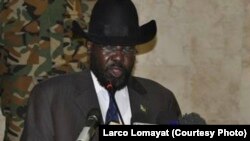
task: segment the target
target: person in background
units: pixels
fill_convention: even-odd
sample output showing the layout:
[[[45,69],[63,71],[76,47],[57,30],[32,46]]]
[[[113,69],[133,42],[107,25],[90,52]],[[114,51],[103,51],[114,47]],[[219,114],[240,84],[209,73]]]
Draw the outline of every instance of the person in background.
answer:
[[[173,93],[168,89],[153,80],[137,77],[132,75],[137,53],[136,46],[151,41],[155,36],[157,31],[156,22],[153,20],[140,26],[138,22],[138,16],[136,8],[131,0],[98,0],[92,11],[88,31],[85,31],[77,22],[73,22],[72,30],[75,36],[81,37],[87,39],[87,47],[90,60],[90,67],[81,72],[54,77],[35,86],[30,97],[29,101],[27,117],[25,121],[24,130],[21,141],[76,141],[86,124],[89,113],[94,109],[99,109],[101,116],[99,120],[99,124],[115,124],[128,125],[137,123],[160,124],[169,124],[173,121],[177,120],[181,115],[179,105]],[[94,134],[93,140],[98,140],[98,134]]]
[[[26,112],[27,102],[33,87],[40,82],[49,78],[66,73],[77,72],[85,69],[86,57],[86,49],[80,44],[78,40],[73,40],[71,31],[72,21],[75,20],[80,22],[84,29],[87,25],[87,20],[89,16],[88,12],[90,5],[90,0],[19,0],[15,1],[11,0],[1,0],[0,4],[0,83],[1,109],[6,121],[6,125],[4,141],[20,141],[20,137],[23,129]]]

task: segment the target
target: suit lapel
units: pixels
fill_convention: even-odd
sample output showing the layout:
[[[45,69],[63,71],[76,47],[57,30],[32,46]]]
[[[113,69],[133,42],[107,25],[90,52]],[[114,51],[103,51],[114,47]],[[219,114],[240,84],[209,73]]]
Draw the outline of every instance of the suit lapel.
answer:
[[[133,124],[135,122],[140,122],[149,123],[150,121],[150,119],[148,119],[149,110],[148,108],[149,106],[147,101],[148,101],[146,96],[147,92],[143,86],[133,77],[131,77],[130,81],[129,79],[128,87],[130,100],[132,116],[131,120],[131,124]]]
[[[81,72],[74,82],[75,82],[75,97],[74,101],[78,108],[79,108],[83,115],[83,117],[86,117],[88,113],[91,109],[96,108],[100,109],[100,107],[98,101],[97,94],[96,94],[92,78],[89,70],[83,70],[85,71]],[[149,123],[150,121],[148,114],[149,114],[148,108],[149,106],[147,101],[148,101],[146,96],[147,92],[143,86],[133,77],[131,77],[128,83],[129,96],[130,100],[131,109],[132,115],[131,124],[134,122],[140,122]],[[102,123],[104,123],[103,121],[102,119]]]
[[[76,78],[75,85],[76,86],[75,89],[76,90],[75,95],[76,93],[75,98],[74,100],[77,106],[81,111],[84,117],[86,117],[89,111],[94,108],[100,109],[100,107],[98,101],[97,94],[96,94],[94,86],[91,75],[89,70],[85,70],[81,73],[80,73],[79,77]]]

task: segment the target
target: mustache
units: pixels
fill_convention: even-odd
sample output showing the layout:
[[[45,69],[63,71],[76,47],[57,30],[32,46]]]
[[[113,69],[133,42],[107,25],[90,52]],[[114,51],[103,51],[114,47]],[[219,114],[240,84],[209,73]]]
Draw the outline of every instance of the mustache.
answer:
[[[126,72],[126,68],[122,63],[116,62],[113,63],[108,65],[107,64],[106,70],[111,69],[113,67],[117,67],[123,70],[124,71],[125,70]]]

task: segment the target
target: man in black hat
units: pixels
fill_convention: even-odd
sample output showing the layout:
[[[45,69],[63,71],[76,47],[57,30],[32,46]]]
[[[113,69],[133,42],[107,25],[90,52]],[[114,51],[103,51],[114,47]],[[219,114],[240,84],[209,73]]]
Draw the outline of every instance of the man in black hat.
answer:
[[[27,117],[22,138],[23,141],[74,141],[78,138],[81,131],[88,123],[89,117],[93,116],[97,118],[97,124],[132,124],[139,123],[162,124],[169,124],[173,121],[177,120],[181,114],[179,106],[172,92],[159,84],[150,80],[132,76],[131,74],[134,64],[137,52],[135,46],[139,44],[145,43],[153,39],[156,33],[156,24],[154,20],[141,26],[138,23],[138,17],[136,9],[131,0],[98,0],[93,9],[90,21],[88,32],[82,30],[80,26],[75,22],[73,24],[73,31],[76,36],[84,37],[88,40],[87,45],[90,57],[90,70],[87,69],[82,72],[53,78],[38,85],[34,88],[30,97]],[[96,115],[91,115],[94,108],[97,109]],[[95,135],[94,139],[98,139]]]

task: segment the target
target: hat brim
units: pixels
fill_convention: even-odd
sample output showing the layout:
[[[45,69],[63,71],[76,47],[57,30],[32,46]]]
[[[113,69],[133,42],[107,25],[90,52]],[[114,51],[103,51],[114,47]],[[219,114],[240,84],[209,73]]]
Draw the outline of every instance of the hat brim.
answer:
[[[156,24],[155,20],[151,20],[151,21],[139,27],[137,36],[136,37],[132,36],[120,37],[112,37],[96,35],[85,32],[78,23],[79,22],[73,21],[72,26],[72,28],[73,36],[78,37],[82,37],[86,39],[95,43],[106,45],[136,45],[145,43],[151,40],[155,37],[157,30]]]

